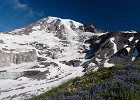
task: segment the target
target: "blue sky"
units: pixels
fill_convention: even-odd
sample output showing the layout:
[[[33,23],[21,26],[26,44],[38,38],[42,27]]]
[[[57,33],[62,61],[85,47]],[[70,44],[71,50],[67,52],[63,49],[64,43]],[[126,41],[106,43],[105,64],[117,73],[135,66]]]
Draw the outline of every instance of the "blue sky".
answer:
[[[11,30],[13,29],[22,27],[40,19],[49,16],[71,19],[82,23],[89,23],[93,24],[96,28],[101,29],[113,31],[130,30],[135,30],[140,31],[140,0],[0,0],[0,31]]]

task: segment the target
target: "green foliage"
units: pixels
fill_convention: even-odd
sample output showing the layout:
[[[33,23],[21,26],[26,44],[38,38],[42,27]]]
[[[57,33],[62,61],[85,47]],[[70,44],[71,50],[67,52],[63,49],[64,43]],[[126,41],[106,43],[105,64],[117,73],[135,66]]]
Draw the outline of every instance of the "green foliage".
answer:
[[[139,65],[138,66],[140,65],[140,61],[133,61],[131,62],[135,65]]]
[[[68,88],[71,88],[71,91],[78,89],[82,87],[88,87],[90,84],[95,83],[99,83],[104,82],[109,80],[113,77],[113,73],[111,72],[114,72],[122,67],[118,66],[115,66],[113,67],[107,68],[103,68],[99,70],[94,72],[95,71],[89,71],[84,74],[85,75],[81,77],[77,77],[73,80],[73,84]]]

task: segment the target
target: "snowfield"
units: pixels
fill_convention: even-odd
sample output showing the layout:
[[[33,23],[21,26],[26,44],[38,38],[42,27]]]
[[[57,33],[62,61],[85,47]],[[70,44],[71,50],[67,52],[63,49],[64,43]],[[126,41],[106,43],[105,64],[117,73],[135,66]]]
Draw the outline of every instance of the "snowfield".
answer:
[[[25,99],[26,97],[30,97],[36,95],[38,95],[52,88],[57,86],[67,80],[76,76],[80,76],[84,74],[82,72],[83,68],[81,67],[76,67],[68,66],[61,64],[57,61],[59,66],[58,67],[52,66],[47,67],[49,68],[33,68],[35,69],[29,68],[32,66],[37,64],[33,63],[26,63],[18,65],[14,65],[14,64],[11,66],[6,68],[1,68],[1,70],[7,70],[7,73],[17,72],[17,73],[25,71],[39,71],[44,72],[48,70],[49,70],[49,73],[43,74],[47,77],[40,79],[36,79],[25,77],[23,76],[16,79],[12,79],[12,78],[16,77],[11,74],[10,75],[11,79],[4,79],[0,79],[1,83],[0,84],[0,99],[3,100],[16,100]],[[4,77],[6,78],[6,76],[2,76]],[[58,77],[55,76],[58,75]]]
[[[108,33],[96,33],[96,34],[88,32],[83,32],[77,29],[73,30],[71,29],[71,25],[72,21],[75,26],[75,28],[77,28],[83,24],[67,19],[62,19],[54,17],[49,17],[40,20],[36,23],[32,24],[27,27],[19,29],[15,29],[14,31],[11,31],[7,34],[1,32],[0,35],[0,71],[0,100],[20,100],[31,97],[37,95],[38,95],[52,88],[57,86],[71,78],[73,78],[77,76],[80,76],[84,74],[84,72],[81,72],[85,69],[79,64],[87,61],[89,61],[85,59],[85,53],[83,53],[84,49],[89,49],[90,44],[85,44],[85,40],[89,39],[90,37],[95,35],[100,36]],[[62,30],[62,33],[57,33],[54,28],[56,24],[58,24],[59,20],[61,20],[60,24],[61,28],[65,27],[65,30]],[[116,52],[116,47],[112,37],[111,42],[114,43],[114,52]],[[99,68],[93,63],[92,62],[90,66],[96,66],[95,71]],[[49,32],[47,31],[48,27],[55,31]],[[52,28],[50,27],[52,23],[55,23],[53,22],[58,22],[54,24]],[[105,66],[109,65],[106,61]],[[99,62],[100,62],[100,59],[95,59]]]
[[[66,65],[61,63],[61,61],[77,59],[81,58],[85,58],[83,54],[75,54],[77,46],[76,46],[78,42],[74,41],[71,40],[71,44],[69,45],[72,47],[63,47],[62,44],[58,38],[53,36],[53,34],[42,31],[40,33],[37,31],[33,31],[30,36],[24,35],[20,36],[18,35],[0,34],[1,39],[5,42],[4,43],[0,45],[0,50],[7,53],[11,53],[11,51],[9,50],[13,49],[12,53],[17,53],[28,52],[33,49],[36,49],[37,55],[38,56],[42,57],[44,56],[45,58],[45,55],[39,55],[36,48],[30,45],[29,44],[35,41],[43,44],[49,46],[47,47],[51,48],[59,46],[62,49],[64,49],[63,53],[58,55],[65,55],[61,57],[56,59],[49,58],[51,57],[46,57],[47,60],[42,62],[45,64],[46,62],[49,63],[53,63],[49,65],[50,66],[45,67],[35,60],[34,62],[23,63],[19,64],[15,64],[11,63],[10,66],[1,66],[0,69],[0,82],[1,80],[0,87],[0,99],[3,100],[18,100],[22,99],[26,97],[30,97],[34,95],[37,95],[57,86],[63,82],[67,80],[76,76],[80,76],[83,75],[83,71],[82,73],[83,68],[81,67],[75,67]],[[32,73],[39,72],[31,77],[28,75],[25,76],[24,73],[27,71],[31,71]],[[4,51],[3,49],[4,48],[8,51]]]
[[[25,28],[19,29],[12,31],[7,34],[0,33],[0,41],[1,39],[0,48],[1,52],[7,55],[9,55],[4,58],[1,57],[3,61],[2,63],[11,61],[12,62],[8,65],[4,65],[0,67],[0,100],[21,100],[26,98],[27,97],[32,97],[32,96],[40,94],[50,89],[59,85],[65,81],[69,79],[74,77],[83,75],[83,71],[82,73],[83,68],[79,66],[80,67],[74,67],[71,65],[67,65],[61,62],[64,61],[68,61],[82,58],[81,61],[84,61],[84,54],[77,53],[79,48],[79,45],[83,45],[83,43],[78,42],[76,37],[78,37],[79,33],[74,31],[70,29],[70,20],[66,19],[68,20],[64,20],[60,23],[65,25],[67,32],[67,38],[65,46],[64,45],[63,41],[57,37],[56,37],[54,33],[47,33],[45,29],[39,30],[41,26],[39,25],[32,28],[33,31],[28,35],[12,35],[21,31],[21,32],[25,30]],[[37,61],[36,58],[34,61],[24,62],[16,64],[9,59],[13,59],[11,55],[14,55],[23,53],[23,56],[25,52],[28,53],[33,50],[37,51],[36,52],[36,57],[40,57],[46,60],[41,61]],[[49,56],[44,55],[46,54],[39,54],[39,52],[46,52],[54,49],[59,48],[60,52],[54,52],[55,56],[56,59],[53,59]],[[47,23],[50,23],[56,19],[55,17],[49,17],[49,20],[47,20]],[[74,22],[77,28],[81,24],[77,22]],[[36,47],[41,44],[42,47]],[[40,48],[44,48],[41,51]],[[53,51],[49,51],[53,54]],[[17,57],[16,57],[16,59],[21,59]],[[90,33],[89,36],[91,36]]]

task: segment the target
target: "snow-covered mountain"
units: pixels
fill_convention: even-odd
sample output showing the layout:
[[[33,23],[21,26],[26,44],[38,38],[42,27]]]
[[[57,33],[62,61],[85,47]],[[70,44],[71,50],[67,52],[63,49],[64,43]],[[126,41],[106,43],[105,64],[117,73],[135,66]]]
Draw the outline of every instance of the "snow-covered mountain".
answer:
[[[48,17],[39,20],[33,23],[22,28],[16,29],[12,31],[2,32],[0,34],[0,82],[1,80],[0,87],[0,100],[16,100],[23,99],[27,96],[28,97],[42,93],[56,86],[69,79],[74,77],[83,75],[85,71],[92,69],[92,70],[96,70],[101,67],[109,67],[115,64],[127,62],[133,60],[139,60],[140,54],[139,56],[140,48],[140,37],[139,33],[135,31],[131,31],[111,32],[96,29],[93,25],[89,24],[82,24],[78,22],[68,19],[63,19],[55,17]]]
[[[85,61],[85,53],[89,48],[89,44],[85,43],[85,40],[90,39],[91,36],[95,35],[94,33],[88,32],[84,32],[84,25],[78,22],[72,20],[53,17],[47,17],[49,18],[44,18],[22,28],[13,30],[14,31],[2,32],[0,34],[0,81],[1,79],[0,88],[0,100],[7,100],[11,98],[16,99],[22,98],[22,96],[29,96],[41,93],[53,87],[58,85],[62,82],[70,78],[83,74],[83,69],[85,68],[80,67],[81,63]],[[97,35],[107,34],[106,33],[96,34]],[[91,29],[95,28],[90,25]]]

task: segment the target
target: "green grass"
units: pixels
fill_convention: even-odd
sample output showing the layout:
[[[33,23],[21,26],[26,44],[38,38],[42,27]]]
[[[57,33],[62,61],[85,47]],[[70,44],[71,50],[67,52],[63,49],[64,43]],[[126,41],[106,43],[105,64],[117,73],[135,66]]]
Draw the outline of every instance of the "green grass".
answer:
[[[140,61],[132,61],[133,64],[136,65],[140,66]]]
[[[122,66],[112,66],[114,67],[107,68],[103,68],[97,71],[89,71],[85,73],[82,77],[77,77],[74,79],[73,80],[73,84],[68,87],[69,90],[69,87],[71,91],[73,91],[82,87],[88,87],[90,84],[95,83],[99,83],[107,81],[111,79],[112,79],[113,75],[112,71],[113,72],[114,72],[122,68],[120,67]]]
[[[68,81],[61,84],[60,86],[53,88],[50,90],[38,96],[32,97],[34,98],[26,99],[24,100],[40,100],[40,99],[50,95],[50,94],[55,93],[55,96],[54,97],[57,97],[55,98],[53,99],[56,100],[56,99],[58,97],[59,93],[59,91],[65,89],[63,90],[67,89],[68,85],[72,84],[73,80],[74,79],[72,79],[68,80]]]

